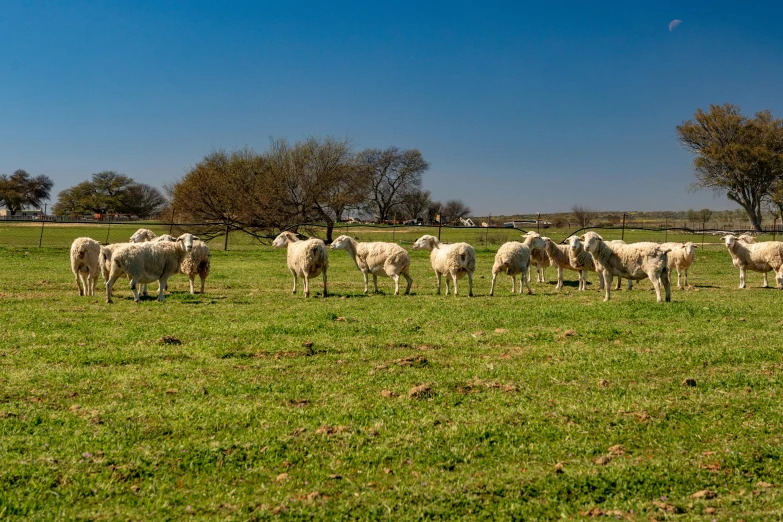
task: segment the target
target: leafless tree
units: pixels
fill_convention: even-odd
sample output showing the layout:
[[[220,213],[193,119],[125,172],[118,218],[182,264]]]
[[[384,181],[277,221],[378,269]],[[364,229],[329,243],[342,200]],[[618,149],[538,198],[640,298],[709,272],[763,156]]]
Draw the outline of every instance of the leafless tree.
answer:
[[[596,216],[596,212],[589,208],[578,205],[574,205],[571,209],[572,215],[577,224],[581,228],[585,228],[589,227]]]
[[[379,221],[386,221],[392,216],[392,212],[398,209],[407,195],[421,187],[423,173],[429,169],[429,163],[424,160],[420,151],[416,149],[403,150],[396,147],[390,147],[386,149],[367,149],[359,153],[359,162],[369,170],[371,178],[368,202],[366,208],[369,212],[375,215]]]
[[[443,206],[441,210],[442,219],[444,224],[459,224],[459,219],[464,218],[470,215],[471,209],[461,200],[448,200]]]

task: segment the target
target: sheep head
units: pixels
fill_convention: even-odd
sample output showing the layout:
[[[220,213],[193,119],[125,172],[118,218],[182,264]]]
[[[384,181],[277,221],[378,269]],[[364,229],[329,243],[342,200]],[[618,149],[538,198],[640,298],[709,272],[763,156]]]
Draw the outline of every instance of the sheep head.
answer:
[[[570,236],[568,239],[568,243],[570,248],[574,250],[578,249],[581,245],[579,237],[575,236]]]
[[[439,245],[439,240],[433,236],[429,235],[424,235],[416,241],[413,245],[413,249],[429,250],[431,251]]]
[[[273,243],[273,247],[279,248],[286,247],[290,243],[298,241],[298,239],[294,233],[289,231],[284,231],[276,237]]]
[[[723,240],[725,244],[728,248],[730,248],[734,245],[737,240],[737,239],[734,235],[730,234],[727,235],[720,238]]]
[[[184,251],[188,252],[192,250],[194,241],[199,240],[199,238],[188,233],[184,233],[176,239],[177,244],[181,246]]]
[[[603,240],[601,236],[596,233],[591,231],[586,233],[578,238],[584,242],[584,249],[588,252],[594,252],[598,249],[599,245]]]
[[[144,242],[149,241],[155,238],[157,236],[153,232],[147,229],[141,228],[134,233],[130,238],[129,241],[133,243],[140,243]]]
[[[329,249],[344,249],[348,248],[352,241],[350,237],[345,235],[341,235],[332,242]]]

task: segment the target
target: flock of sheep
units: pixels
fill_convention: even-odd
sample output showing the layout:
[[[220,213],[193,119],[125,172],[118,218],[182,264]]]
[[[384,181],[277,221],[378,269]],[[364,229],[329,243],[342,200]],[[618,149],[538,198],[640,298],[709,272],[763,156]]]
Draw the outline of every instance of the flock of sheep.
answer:
[[[589,272],[598,272],[600,289],[605,291],[605,301],[609,301],[613,278],[617,277],[617,290],[622,278],[627,279],[630,290],[634,280],[651,279],[658,302],[671,300],[669,273],[673,269],[677,269],[677,287],[681,285],[681,271],[684,275],[684,284],[688,286],[688,271],[696,256],[694,243],[665,243],[643,242],[627,244],[620,240],[606,241],[595,232],[587,232],[579,237],[571,236],[563,246],[533,231],[525,233],[523,242],[514,241],[503,244],[495,255],[490,295],[494,295],[497,274],[504,272],[512,278],[511,293],[516,292],[516,277],[520,275],[519,294],[526,285],[528,294],[532,293],[529,282],[535,267],[537,282],[544,282],[544,269],[550,266],[558,268],[557,289],[563,288],[563,270],[577,271],[579,280],[578,289],[585,291]],[[70,250],[71,265],[80,295],[94,295],[98,275],[102,274],[106,287],[106,302],[112,303],[112,288],[118,278],[126,276],[130,281],[135,300],[139,301],[139,284],[143,295],[147,295],[146,285],[155,281],[159,283],[158,300],[163,302],[168,278],[178,273],[188,276],[192,295],[196,274],[201,278],[201,294],[210,270],[210,249],[199,238],[187,233],[175,238],[169,235],[157,236],[148,229],[139,229],[128,242],[103,246],[92,238],[83,237],[75,239]],[[410,275],[411,260],[407,251],[396,243],[378,242],[361,243],[344,234],[332,242],[331,249],[345,249],[363,275],[365,294],[369,291],[368,276],[372,274],[375,291],[378,292],[377,276],[390,277],[395,281],[395,295],[399,295],[400,276],[408,282],[404,293],[409,294],[413,280]],[[454,296],[458,295],[458,281],[467,275],[469,286],[469,295],[473,295],[473,276],[476,265],[476,253],[472,246],[463,242],[445,245],[432,235],[423,235],[413,245],[414,249],[429,250],[432,267],[437,277],[437,295],[444,276],[447,296],[452,282]],[[764,273],[764,287],[768,287],[767,272],[775,271],[777,287],[783,289],[783,242],[771,241],[758,243],[749,235],[736,236],[729,234],[722,238],[736,267],[740,269],[740,288],[745,288],[746,269]],[[274,238],[273,247],[287,247],[288,267],[293,277],[293,293],[296,293],[298,277],[304,280],[304,296],[310,296],[310,278],[323,276],[323,294],[327,295],[328,249],[323,241],[315,238],[300,240],[294,232],[287,231]]]
[[[112,287],[119,277],[125,276],[130,279],[135,301],[139,301],[138,285],[142,285],[142,295],[147,295],[146,285],[155,281],[159,283],[158,300],[163,302],[168,278],[180,272],[188,276],[190,285],[190,293],[194,294],[194,281],[197,274],[201,280],[201,293],[204,293],[205,278],[209,275],[211,254],[208,246],[197,237],[187,233],[175,238],[169,235],[156,236],[153,232],[147,229],[139,229],[130,239],[129,243],[120,243],[103,246],[98,242],[88,237],[81,237],[74,240],[70,250],[71,267],[75,277],[78,290],[80,295],[94,296],[98,274],[102,274],[106,287],[106,295],[107,303],[112,303]]]
[[[688,271],[696,256],[694,243],[665,243],[643,242],[627,244],[622,240],[606,241],[596,232],[588,232],[579,237],[571,236],[566,245],[560,245],[532,231],[525,234],[522,242],[513,241],[502,244],[495,257],[490,295],[494,295],[495,282],[498,274],[503,271],[512,278],[512,292],[516,292],[516,276],[520,276],[519,293],[524,283],[529,293],[532,268],[536,269],[538,282],[544,282],[544,269],[550,265],[558,269],[557,289],[563,287],[563,270],[577,271],[579,275],[579,290],[586,290],[588,271],[598,272],[600,289],[605,291],[604,301],[609,301],[613,277],[617,277],[617,290],[622,278],[627,279],[630,290],[634,280],[651,279],[658,302],[671,300],[669,273],[671,269],[677,269],[677,286],[681,286],[681,271],[684,276],[684,284],[688,286]],[[395,243],[376,242],[360,243],[346,235],[338,237],[330,247],[347,251],[364,277],[365,293],[368,293],[368,275],[372,274],[376,293],[378,276],[391,277],[395,282],[395,295],[399,295],[399,280],[402,275],[407,279],[406,295],[411,289],[410,257],[404,249]],[[475,249],[466,243],[443,244],[432,235],[424,235],[414,243],[413,248],[429,250],[432,267],[437,277],[437,295],[440,291],[442,277],[446,277],[446,295],[450,294],[449,279],[453,282],[455,297],[458,293],[458,279],[468,276],[469,295],[473,296],[472,279],[476,263]],[[736,236],[729,234],[722,238],[731,255],[734,265],[740,269],[740,288],[745,288],[745,273],[747,269],[764,273],[764,287],[768,287],[767,272],[775,270],[778,289],[783,289],[783,242],[773,241],[758,243],[749,235]],[[272,242],[274,247],[287,247],[288,267],[293,277],[293,294],[297,291],[297,278],[304,279],[304,296],[309,297],[309,279],[321,275],[323,279],[323,294],[327,296],[328,250],[324,241],[314,238],[301,241],[295,233],[285,231]]]

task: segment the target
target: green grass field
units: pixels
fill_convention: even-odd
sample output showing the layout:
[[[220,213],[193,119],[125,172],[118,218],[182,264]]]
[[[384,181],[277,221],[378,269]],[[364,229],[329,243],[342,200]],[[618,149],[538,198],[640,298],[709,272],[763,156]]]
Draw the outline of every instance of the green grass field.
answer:
[[[468,298],[466,279],[459,298],[434,295],[435,281],[426,252],[413,252],[413,295],[394,297],[391,280],[381,280],[382,294],[364,296],[362,279],[345,252],[330,252],[330,297],[321,298],[321,284],[313,284],[316,298],[293,297],[284,251],[263,247],[214,252],[206,294],[190,296],[184,276],[172,277],[167,301],[134,303],[126,282],[115,286],[115,305],[106,305],[101,283],[96,297],[78,297],[65,248],[0,247],[0,509],[0,519],[198,520],[315,519],[560,519],[603,515],[630,520],[669,519],[765,520],[783,517],[781,302],[783,291],[761,288],[761,274],[748,273],[749,289],[737,290],[738,274],[723,246],[716,244],[698,250],[688,290],[673,290],[672,303],[657,304],[648,281],[616,293],[604,304],[593,273],[589,292],[576,292],[576,274],[567,272],[565,289],[554,291],[554,269],[547,270],[548,284],[533,284],[534,295],[511,295],[508,277],[501,275],[494,299],[488,297],[494,249],[479,248],[474,298]]]

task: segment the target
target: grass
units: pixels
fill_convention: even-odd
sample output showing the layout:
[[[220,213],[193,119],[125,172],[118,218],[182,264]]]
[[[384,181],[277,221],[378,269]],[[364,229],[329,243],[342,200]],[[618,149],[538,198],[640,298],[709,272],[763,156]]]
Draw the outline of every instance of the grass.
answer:
[[[413,295],[394,297],[391,280],[381,280],[383,294],[363,296],[361,277],[344,252],[331,252],[330,297],[292,295],[283,252],[266,248],[214,253],[206,295],[189,296],[183,276],[172,278],[166,304],[149,299],[137,304],[123,284],[115,288],[115,305],[106,305],[103,296],[78,297],[64,248],[0,248],[0,427],[0,519],[210,519],[249,520],[274,518],[357,519],[555,519],[607,514],[631,520],[680,519],[760,520],[780,517],[782,481],[780,291],[760,288],[761,274],[749,274],[747,290],[737,290],[738,275],[724,249],[716,245],[698,251],[688,290],[673,290],[673,303],[657,305],[648,281],[603,303],[594,283],[588,292],[576,292],[576,276],[567,273],[566,287],[558,293],[552,283],[532,285],[535,295],[510,295],[508,277],[501,276],[495,298],[488,297],[493,250],[480,249],[474,297],[448,297],[436,295],[426,252],[413,252]],[[415,398],[408,394],[422,384],[430,389]]]

